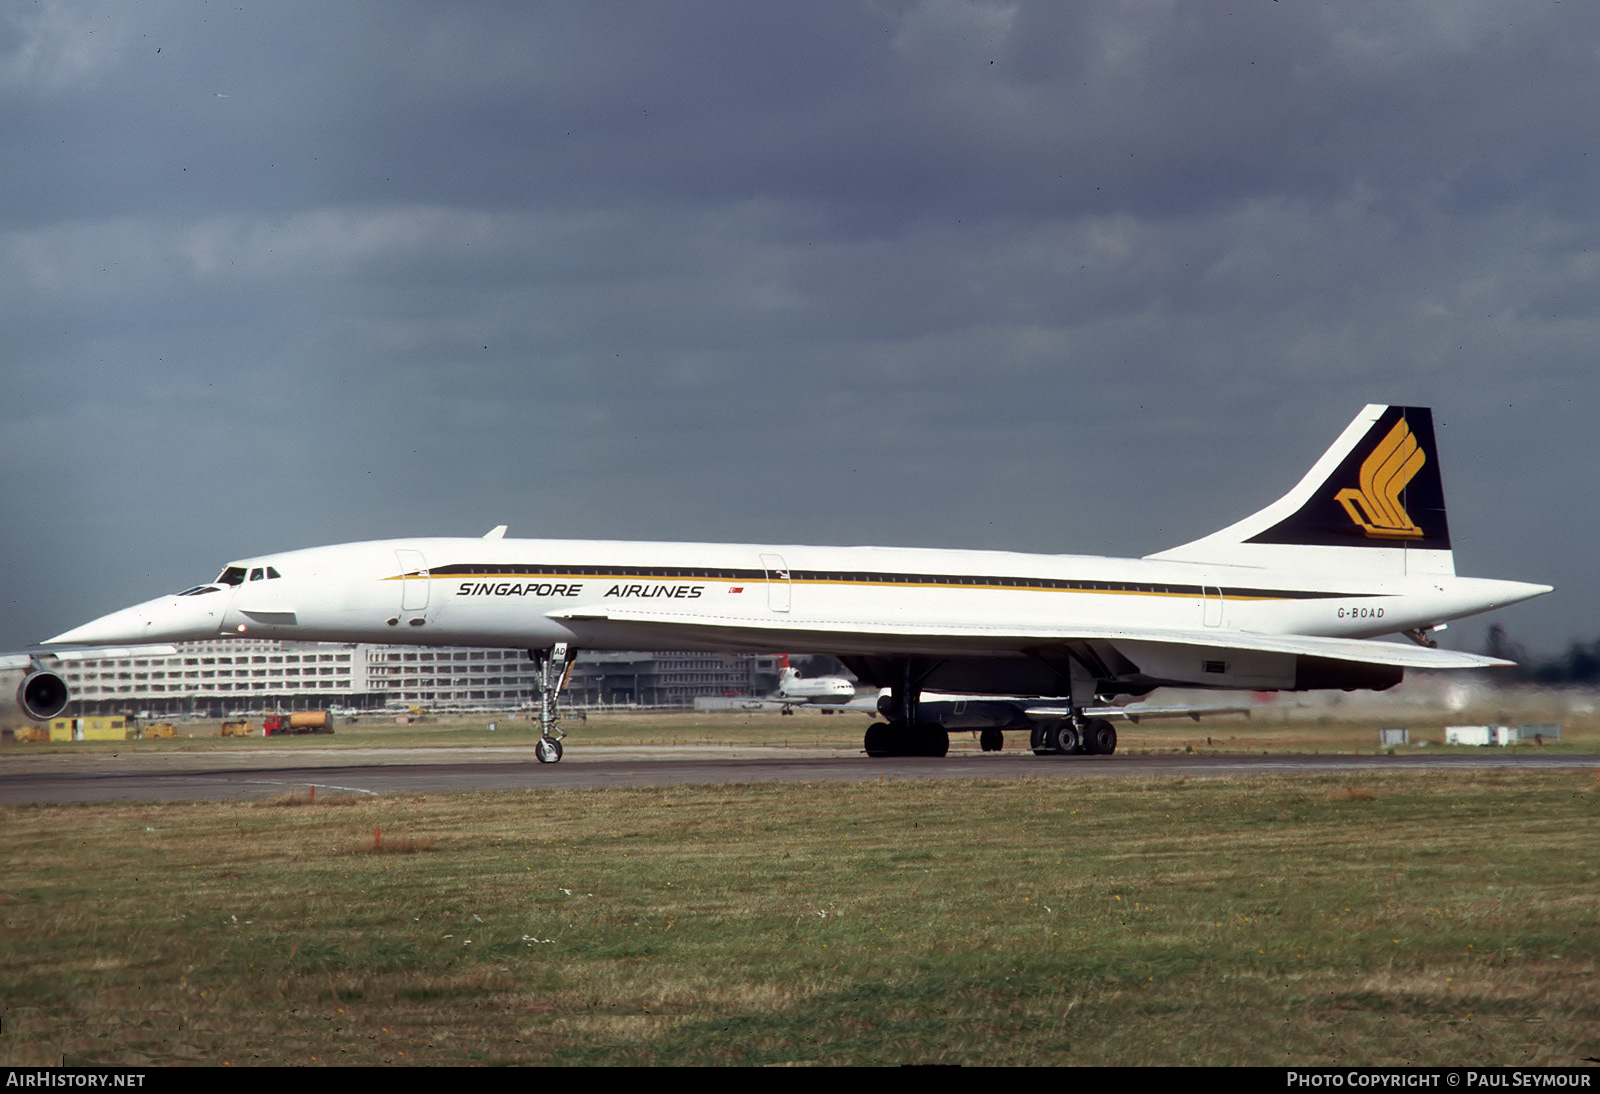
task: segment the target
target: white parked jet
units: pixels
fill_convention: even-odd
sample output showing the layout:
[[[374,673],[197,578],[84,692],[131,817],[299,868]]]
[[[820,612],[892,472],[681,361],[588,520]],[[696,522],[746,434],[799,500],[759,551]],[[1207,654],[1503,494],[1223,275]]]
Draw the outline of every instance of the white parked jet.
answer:
[[[784,655],[781,660],[781,669],[778,687],[773,698],[785,704],[784,713],[791,713],[789,706],[795,704],[839,705],[850,703],[855,697],[855,683],[846,677],[834,676],[801,677],[798,671],[790,665],[788,656]]]
[[[1429,632],[1445,622],[1550,592],[1546,585],[1455,576],[1430,410],[1372,405],[1364,409],[1296,486],[1267,508],[1199,540],[1137,559],[964,550],[505,539],[503,525],[484,537],[387,540],[297,550],[229,563],[215,581],[114,613],[49,640],[61,644],[137,644],[224,636],[524,648],[543,666],[545,734],[537,750],[542,761],[560,758],[554,696],[576,648],[782,652],[803,649],[836,656],[865,684],[892,689],[891,721],[868,730],[865,750],[872,755],[943,755],[947,731],[917,715],[922,690],[993,695],[1066,697],[1060,746],[1098,730],[1083,711],[1165,685],[1253,690],[1384,689],[1400,681],[1406,668],[1480,668],[1507,662],[1435,648]],[[1406,634],[1412,643],[1375,641],[1384,634]]]

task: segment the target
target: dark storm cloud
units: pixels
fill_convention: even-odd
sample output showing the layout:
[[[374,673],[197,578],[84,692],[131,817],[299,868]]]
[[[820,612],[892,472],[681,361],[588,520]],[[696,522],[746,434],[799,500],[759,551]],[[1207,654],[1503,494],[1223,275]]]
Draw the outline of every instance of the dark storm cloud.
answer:
[[[0,410],[0,453],[13,478],[0,513],[0,546],[13,561],[0,646],[16,646],[130,601],[206,577],[229,557],[341,539],[512,527],[512,534],[898,543],[1142,554],[1209,531],[1283,491],[1366,400],[1436,404],[1462,569],[1565,585],[1557,596],[1506,615],[1536,647],[1591,633],[1580,544],[1596,531],[1571,498],[1600,468],[1584,438],[1595,397],[1596,179],[1591,136],[1600,17],[1584,5],[928,2],[787,5],[679,3],[268,5],[48,3],[0,15],[0,106],[8,120],[0,177],[0,319],[8,396]]]

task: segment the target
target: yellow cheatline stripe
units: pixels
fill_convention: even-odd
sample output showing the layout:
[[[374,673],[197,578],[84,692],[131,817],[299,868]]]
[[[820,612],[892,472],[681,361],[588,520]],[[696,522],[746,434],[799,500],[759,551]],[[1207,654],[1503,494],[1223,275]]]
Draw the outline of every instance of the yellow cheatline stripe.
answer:
[[[394,575],[381,579],[386,581],[401,580],[408,578],[419,579],[425,576],[430,580],[515,580],[523,582],[531,581],[590,580],[619,580],[613,575],[546,574],[510,573],[437,574],[431,573],[426,575],[416,574],[404,574]],[[639,578],[635,580],[690,580],[685,578]],[[734,580],[722,578],[694,578],[693,580]]]
[[[1152,590],[1117,590],[1080,587],[1042,587],[1030,585],[979,585],[950,582],[896,582],[861,580],[800,579],[787,579],[785,583],[847,587],[947,589],[1160,597],[1193,599],[1201,595],[1199,591],[1167,592]],[[707,582],[721,582],[729,584],[770,584],[773,579],[686,576],[682,577],[665,576],[645,577],[639,575],[595,574],[476,573],[468,574],[427,575],[429,580],[459,580],[485,583],[498,581],[539,582],[562,581]],[[1271,593],[1240,594],[1231,592],[1221,598],[1230,601],[1277,601],[1297,598]],[[421,575],[403,575],[386,576],[385,581],[402,580],[408,577],[419,579]],[[1367,594],[1343,594],[1327,593],[1329,597],[1340,595],[1358,596]]]
[[[981,585],[951,582],[896,582],[861,580],[840,581],[820,579],[793,579],[792,584],[860,586],[867,586],[891,588],[922,588],[967,589],[983,591],[1017,591],[1149,596],[1192,597],[1199,595],[1198,591],[1194,592],[1164,592],[1152,590],[1124,590],[1096,589],[1084,587],[1043,587],[1031,585],[1007,585],[985,584]]]
[[[1047,588],[1025,585],[972,585],[957,583],[934,583],[855,581],[843,582],[808,579],[797,579],[792,583],[801,584],[846,585],[854,587],[864,585],[893,588],[935,588],[1054,593],[1071,593],[1087,595],[1144,596],[1194,599],[1201,595],[1199,590],[1183,592],[1167,592],[1152,590],[1120,590],[1079,587],[1063,587]],[[1231,601],[1296,599],[1271,593],[1239,594],[1227,594],[1223,599]],[[1366,595],[1362,594],[1330,594],[1330,598],[1336,595]]]

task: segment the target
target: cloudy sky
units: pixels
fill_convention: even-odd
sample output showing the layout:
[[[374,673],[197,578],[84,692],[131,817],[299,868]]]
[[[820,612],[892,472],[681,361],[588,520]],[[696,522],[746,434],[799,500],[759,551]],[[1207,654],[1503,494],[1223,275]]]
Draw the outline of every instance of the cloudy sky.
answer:
[[[406,535],[477,535],[503,522],[518,536],[895,544],[1139,556],[1200,536],[1269,502],[1296,480],[1364,402],[1434,406],[1459,572],[1556,584],[1556,594],[1491,616],[1539,653],[1600,635],[1590,557],[1599,535],[1600,7],[1586,3],[996,2],[981,0],[359,3],[14,0],[0,8],[0,548],[0,649],[16,649],[121,606],[210,579],[229,558],[329,542]],[[1456,625],[1447,644],[1477,648],[1487,620]]]

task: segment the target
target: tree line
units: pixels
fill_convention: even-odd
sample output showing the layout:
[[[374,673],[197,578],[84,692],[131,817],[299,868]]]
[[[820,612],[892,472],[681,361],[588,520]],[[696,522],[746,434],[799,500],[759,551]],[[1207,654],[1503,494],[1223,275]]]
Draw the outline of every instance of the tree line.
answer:
[[[1600,684],[1600,640],[1586,643],[1575,639],[1562,654],[1543,660],[1533,659],[1521,645],[1510,638],[1500,624],[1493,624],[1489,628],[1484,652],[1488,655],[1516,662],[1515,667],[1495,671],[1501,679],[1540,684]]]

